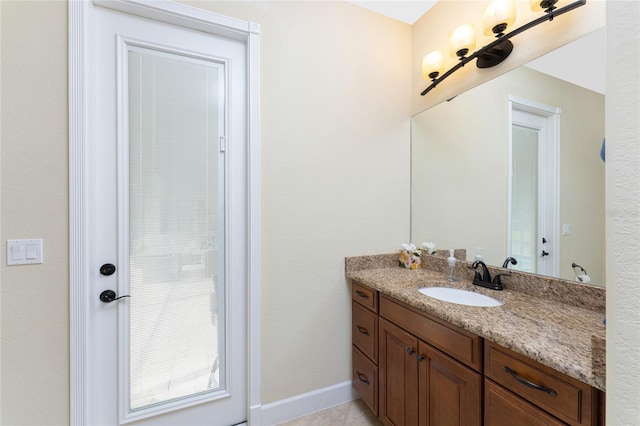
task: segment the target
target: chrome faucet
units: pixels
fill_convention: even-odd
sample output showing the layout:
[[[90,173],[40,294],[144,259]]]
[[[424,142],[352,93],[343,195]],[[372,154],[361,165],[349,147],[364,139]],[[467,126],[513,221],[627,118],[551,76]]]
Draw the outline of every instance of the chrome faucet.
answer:
[[[506,275],[511,275],[509,274],[498,274],[492,279],[489,271],[485,263],[481,260],[477,260],[473,262],[471,267],[475,271],[474,275],[473,284],[476,285],[495,290],[504,290],[501,282],[500,277]],[[478,271],[478,266],[482,266],[482,272]]]

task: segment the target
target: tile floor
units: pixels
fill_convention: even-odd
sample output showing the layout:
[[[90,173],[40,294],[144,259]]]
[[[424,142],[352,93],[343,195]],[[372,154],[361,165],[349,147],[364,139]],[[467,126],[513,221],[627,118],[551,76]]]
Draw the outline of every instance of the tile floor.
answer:
[[[302,417],[279,425],[280,426],[383,426],[372,412],[364,403],[361,399],[343,404]]]

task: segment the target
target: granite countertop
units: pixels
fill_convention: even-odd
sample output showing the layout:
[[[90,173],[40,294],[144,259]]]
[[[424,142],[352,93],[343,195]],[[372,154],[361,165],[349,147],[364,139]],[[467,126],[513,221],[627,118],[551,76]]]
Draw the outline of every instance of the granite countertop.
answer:
[[[463,276],[459,282],[448,282],[443,272],[425,269],[412,270],[389,265],[388,258],[382,263],[370,262],[371,257],[347,258],[346,277],[362,284],[503,346],[601,390],[605,391],[605,327],[603,320],[605,316],[602,311],[562,303],[552,298],[538,297],[515,290],[496,291],[473,285],[467,276]],[[484,294],[505,302],[501,307],[473,307],[441,301],[421,294],[417,288],[436,286],[459,288]],[[353,259],[365,259],[364,265]],[[360,266],[349,267],[356,264]]]

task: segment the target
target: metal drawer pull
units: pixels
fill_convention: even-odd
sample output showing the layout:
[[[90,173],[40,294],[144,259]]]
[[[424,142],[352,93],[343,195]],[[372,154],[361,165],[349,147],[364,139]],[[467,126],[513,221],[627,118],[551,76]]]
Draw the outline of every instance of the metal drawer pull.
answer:
[[[359,325],[357,325],[357,328],[360,333],[368,336],[369,334],[369,333],[368,329]]]
[[[368,299],[369,297],[367,294],[359,290],[356,290],[356,294],[361,297],[366,298]]]
[[[527,380],[521,377],[507,366],[505,366],[504,371],[508,373],[516,380],[522,384],[533,389],[539,390],[544,392],[552,396],[556,396],[557,394],[555,390],[542,386],[538,385]]]
[[[356,372],[357,378],[362,382],[368,385],[370,384],[366,376],[359,372]]]

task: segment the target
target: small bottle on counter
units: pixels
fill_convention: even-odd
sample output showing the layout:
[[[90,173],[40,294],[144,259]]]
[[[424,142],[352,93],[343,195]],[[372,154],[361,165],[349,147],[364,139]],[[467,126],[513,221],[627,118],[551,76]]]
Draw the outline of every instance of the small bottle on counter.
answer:
[[[484,258],[481,251],[484,249],[481,247],[477,247],[476,249],[476,253],[474,257],[474,261],[475,260],[483,261],[484,259]]]
[[[454,256],[454,249],[450,249],[449,252],[450,256],[448,257],[449,275],[445,277],[448,281],[457,282],[458,278],[454,276],[454,274],[456,263],[456,259]]]

